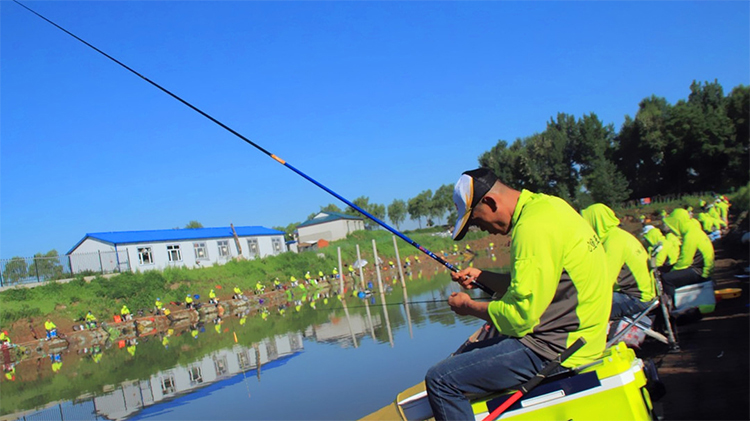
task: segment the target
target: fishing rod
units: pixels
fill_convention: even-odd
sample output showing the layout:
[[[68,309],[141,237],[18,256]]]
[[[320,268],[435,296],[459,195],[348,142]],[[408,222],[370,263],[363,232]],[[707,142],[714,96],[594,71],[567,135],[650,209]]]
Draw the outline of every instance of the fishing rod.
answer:
[[[234,130],[215,118],[153,81],[123,63],[74,34],[47,18],[16,0],[12,0],[17,4],[104,56],[185,105],[213,122],[281,164],[343,202],[411,245],[454,272],[459,272],[458,268],[448,262],[389,225],[309,176],[279,157]],[[472,284],[491,296],[495,293],[478,281],[472,281]]]

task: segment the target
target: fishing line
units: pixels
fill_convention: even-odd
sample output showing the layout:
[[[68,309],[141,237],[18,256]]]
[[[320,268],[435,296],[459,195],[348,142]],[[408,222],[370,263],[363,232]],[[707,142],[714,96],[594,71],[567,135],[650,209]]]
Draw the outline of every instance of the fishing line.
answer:
[[[419,301],[397,302],[389,303],[391,302],[385,302],[385,306],[397,306],[417,304],[438,303],[443,303],[447,304],[448,298],[444,298],[440,299],[429,300]],[[318,309],[312,309],[315,311],[327,311],[340,310],[345,308],[341,306],[339,307],[322,307]],[[363,308],[375,305],[347,305],[347,308],[352,309]],[[478,301],[490,301],[492,298],[472,298],[473,300]],[[369,298],[365,298],[367,299],[362,300],[369,300]],[[382,306],[382,303],[378,304]]]
[[[231,133],[307,180],[343,202],[419,250],[454,272],[459,272],[458,268],[451,264],[417,243],[413,240],[347,199],[338,194],[272,153],[247,138],[215,118],[143,75],[69,31],[47,18],[16,0],[12,0],[17,4],[47,22],[99,53],[185,105]],[[474,281],[471,283],[491,296],[494,292],[479,282]]]

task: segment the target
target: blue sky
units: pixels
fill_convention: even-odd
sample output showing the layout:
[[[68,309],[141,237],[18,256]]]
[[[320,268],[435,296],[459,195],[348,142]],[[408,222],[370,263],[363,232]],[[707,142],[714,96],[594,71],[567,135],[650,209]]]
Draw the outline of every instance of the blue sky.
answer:
[[[510,142],[543,131],[549,119],[561,111],[578,117],[592,112],[619,130],[625,115],[635,115],[639,101],[655,93],[672,103],[687,98],[691,81],[719,81],[727,92],[750,79],[750,2],[362,2],[32,1],[25,4],[208,113],[351,201],[362,195],[387,206],[395,199],[407,200],[424,190],[454,183],[462,171],[477,167],[477,157],[503,139]],[[330,204],[345,205],[272,159],[14,3],[1,0],[0,13],[0,259],[56,250],[64,254],[88,232],[169,229],[197,220],[207,227],[235,225],[287,226]]]

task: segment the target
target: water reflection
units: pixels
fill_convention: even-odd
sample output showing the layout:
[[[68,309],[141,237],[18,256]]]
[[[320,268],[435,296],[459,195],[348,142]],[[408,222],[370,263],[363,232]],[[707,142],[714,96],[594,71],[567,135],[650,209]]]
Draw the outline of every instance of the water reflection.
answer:
[[[348,291],[321,290],[291,297],[284,304],[272,304],[257,313],[242,311],[141,337],[50,354],[43,359],[23,360],[12,368],[15,381],[2,380],[0,409],[3,419],[50,420],[152,419],[157,420],[350,420],[362,416],[392,400],[398,391],[420,380],[428,367],[454,350],[475,328],[473,319],[455,316],[446,305],[446,298],[457,288],[440,268],[429,269],[440,276],[424,281],[407,267],[405,277],[410,281],[402,287],[395,270],[385,270],[386,281],[379,280],[377,291],[366,290],[376,280],[355,280]],[[288,406],[289,392],[294,392],[296,406]],[[335,406],[326,405],[336,396]]]

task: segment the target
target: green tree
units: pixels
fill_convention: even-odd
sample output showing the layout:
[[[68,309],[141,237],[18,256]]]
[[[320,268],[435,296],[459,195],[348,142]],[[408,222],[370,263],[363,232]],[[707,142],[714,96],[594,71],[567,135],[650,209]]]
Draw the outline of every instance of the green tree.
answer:
[[[400,230],[400,225],[405,219],[406,214],[407,210],[406,202],[402,200],[398,199],[394,199],[394,201],[387,207],[387,211],[388,217],[393,224]]]
[[[6,282],[10,284],[14,284],[27,277],[28,275],[28,271],[26,262],[25,258],[19,257],[13,257],[5,266],[3,272],[3,276]]]
[[[319,211],[312,214],[308,215],[307,221],[312,219],[318,214],[322,212],[331,212],[342,213],[342,211],[336,204],[330,203],[329,204],[323,207],[321,207]]]
[[[63,273],[63,267],[60,263],[58,252],[54,249],[45,254],[39,253],[35,254],[33,260],[29,265],[28,273],[32,275],[38,275],[40,279],[47,280],[60,279]]]
[[[352,201],[354,204],[382,221],[385,217],[386,211],[384,205],[374,203],[370,205],[369,197],[361,196]],[[363,215],[365,218],[364,222],[366,229],[371,230],[378,227],[378,225],[367,217]],[[354,215],[361,214],[355,208],[348,206],[346,210],[346,214]]]
[[[722,88],[717,82],[704,84],[693,82],[690,94],[687,101],[681,100],[674,106],[666,123],[667,129],[666,134],[667,146],[665,152],[664,193],[676,193],[718,189],[722,184],[721,170],[727,158],[727,145],[730,141],[733,133],[732,123],[726,114]]]
[[[445,214],[455,207],[452,199],[454,187],[449,184],[444,184],[435,191],[431,199],[428,214],[431,218],[439,219],[443,218]]]
[[[749,149],[750,143],[750,86],[739,85],[733,89],[731,93],[726,98],[726,111],[728,118],[733,122],[733,135],[727,155],[728,159],[726,165],[722,168],[727,186],[736,187],[744,186],[750,178],[750,153]]]
[[[613,159],[618,169],[629,182],[633,197],[637,198],[648,197],[664,191],[665,151],[667,147],[666,122],[670,115],[672,108],[665,99],[654,95],[639,102],[639,108],[634,118],[626,115],[623,125],[615,140],[615,148]]]
[[[294,234],[297,228],[301,223],[302,222],[294,222],[296,223],[292,223],[288,224],[286,227],[278,226],[271,227],[275,230],[281,231],[284,232],[284,237],[286,241],[293,240],[294,240]]]
[[[419,223],[419,227],[422,228],[421,219],[423,217],[427,217],[432,197],[432,192],[429,188],[428,190],[423,191],[415,197],[408,200],[407,205],[407,210],[409,214],[411,219],[416,219]]]
[[[573,194],[576,203],[580,197],[576,192],[582,190],[587,191],[595,202],[599,202],[611,205],[620,203],[628,199],[630,192],[627,179],[621,174],[614,163],[615,143],[614,129],[612,125],[604,125],[594,113],[582,117],[577,123],[578,128],[575,143],[577,150],[574,161],[578,163],[580,176],[583,188],[576,190]],[[583,204],[575,203],[580,208]]]
[[[199,222],[195,220],[191,220],[184,228],[186,229],[203,228],[204,226]]]

